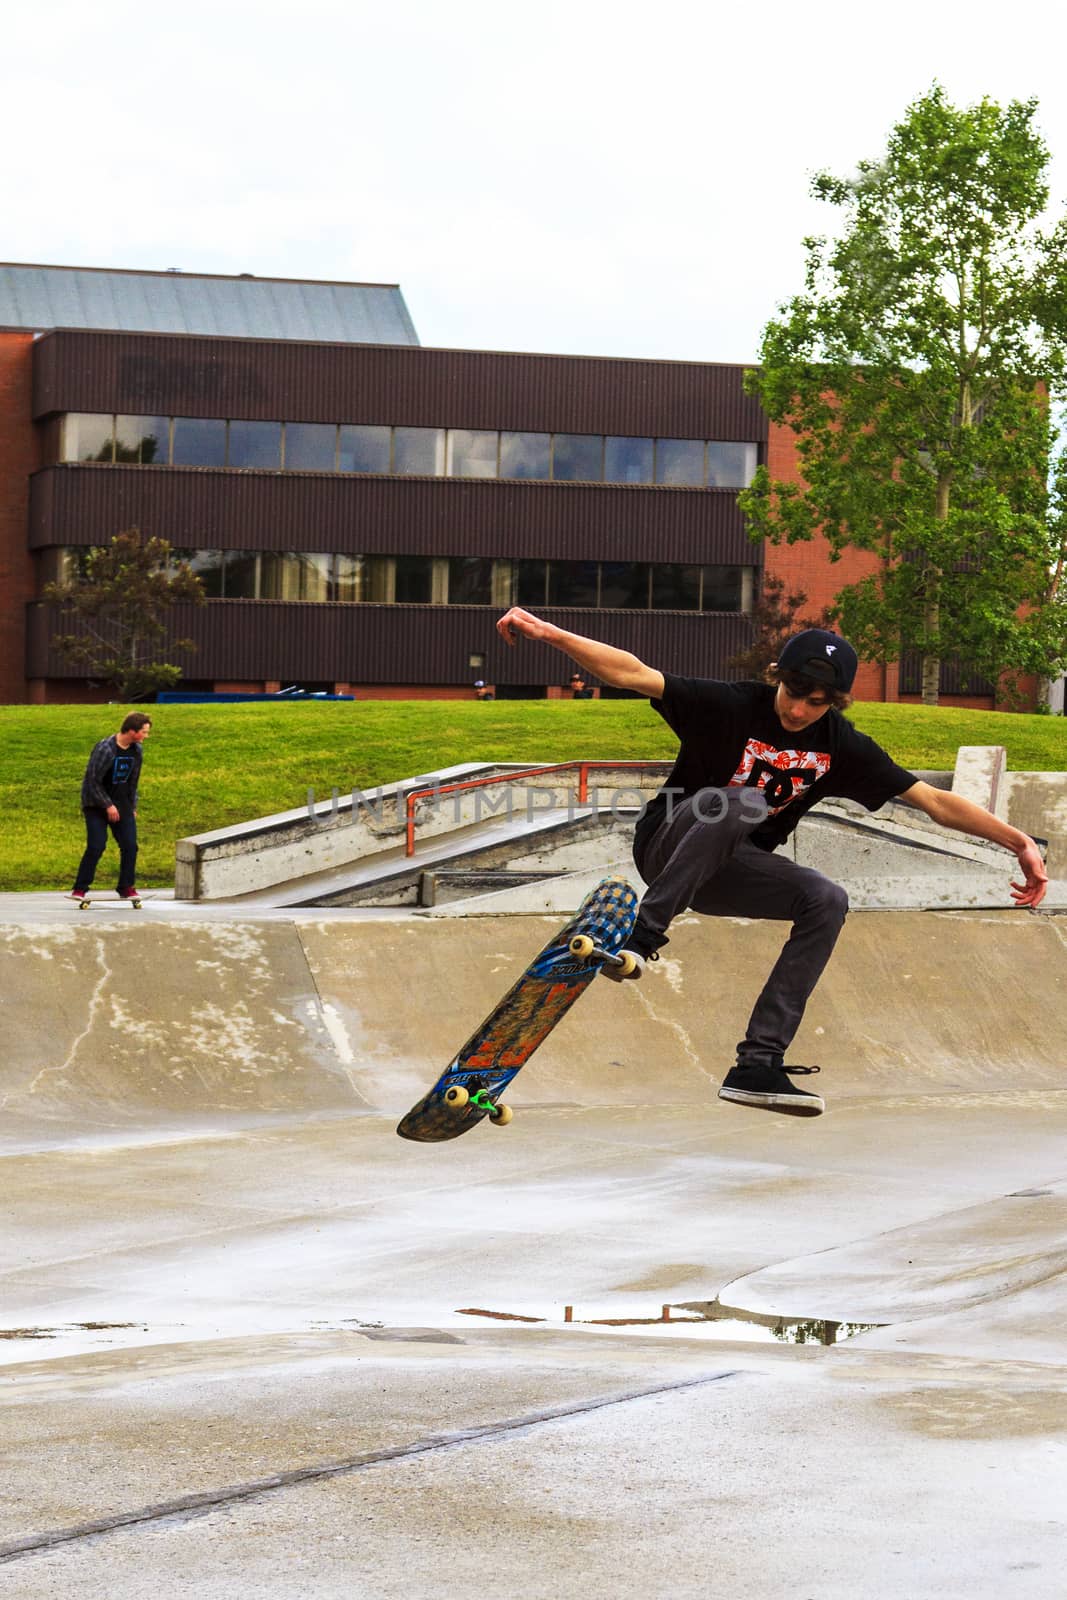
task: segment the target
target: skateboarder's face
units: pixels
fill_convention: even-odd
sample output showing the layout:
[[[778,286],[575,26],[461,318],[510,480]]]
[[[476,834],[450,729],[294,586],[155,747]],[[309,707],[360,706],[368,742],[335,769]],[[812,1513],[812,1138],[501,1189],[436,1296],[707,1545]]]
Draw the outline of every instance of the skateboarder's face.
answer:
[[[830,696],[820,689],[814,689],[804,694],[793,693],[783,681],[778,686],[775,698],[775,712],[780,722],[789,732],[798,733],[811,726],[824,715],[830,703]]]

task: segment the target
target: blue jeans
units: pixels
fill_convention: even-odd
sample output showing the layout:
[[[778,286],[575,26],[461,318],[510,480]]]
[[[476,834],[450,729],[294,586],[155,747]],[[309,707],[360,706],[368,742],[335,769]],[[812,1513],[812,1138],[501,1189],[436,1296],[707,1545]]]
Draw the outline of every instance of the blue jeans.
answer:
[[[119,848],[120,856],[117,888],[119,893],[136,886],[136,864],[138,848],[136,818],[132,813],[120,813],[118,822],[109,822],[105,811],[95,807],[83,811],[86,827],[87,845],[79,866],[74,886],[75,890],[87,891],[92,885],[98,863],[106,847],[109,829]]]

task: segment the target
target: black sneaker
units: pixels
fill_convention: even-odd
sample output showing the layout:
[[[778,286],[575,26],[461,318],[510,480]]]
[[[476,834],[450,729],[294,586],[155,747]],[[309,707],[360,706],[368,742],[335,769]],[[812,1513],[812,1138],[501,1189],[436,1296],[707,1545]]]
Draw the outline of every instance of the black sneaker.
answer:
[[[809,1075],[820,1071],[819,1066],[784,1065],[781,1057],[737,1063],[728,1073],[719,1090],[719,1098],[738,1103],[794,1116],[817,1116],[826,1109],[821,1095],[799,1089],[792,1083],[789,1075]]]
[[[669,942],[665,935],[657,933],[642,926],[639,918],[626,942],[616,953],[620,956],[628,955],[633,959],[622,967],[607,963],[601,969],[602,975],[616,982],[639,979],[643,975],[648,962],[659,960],[658,950]]]

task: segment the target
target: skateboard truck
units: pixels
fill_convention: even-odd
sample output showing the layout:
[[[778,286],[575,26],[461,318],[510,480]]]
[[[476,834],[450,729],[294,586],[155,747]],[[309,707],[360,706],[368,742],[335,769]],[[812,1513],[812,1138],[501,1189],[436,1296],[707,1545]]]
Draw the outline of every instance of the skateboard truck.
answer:
[[[452,1085],[443,1096],[445,1103],[452,1109],[458,1111],[470,1106],[488,1115],[491,1121],[498,1126],[505,1126],[513,1120],[513,1112],[510,1106],[490,1100],[488,1089],[480,1088],[472,1095],[463,1085]]]
[[[592,958],[598,960],[604,965],[609,965],[621,971],[623,976],[627,976],[636,969],[636,962],[632,953],[625,950],[619,953],[607,951],[596,945],[593,939],[585,935],[576,935],[569,943],[570,953],[578,959],[586,961]]]

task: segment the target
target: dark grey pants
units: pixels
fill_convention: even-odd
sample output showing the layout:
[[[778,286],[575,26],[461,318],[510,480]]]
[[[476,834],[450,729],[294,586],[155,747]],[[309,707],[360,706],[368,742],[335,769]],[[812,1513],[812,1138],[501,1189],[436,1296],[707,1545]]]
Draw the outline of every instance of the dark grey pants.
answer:
[[[673,918],[688,908],[707,916],[730,916],[793,922],[792,931],[752,1011],[744,1039],[738,1045],[738,1060],[785,1054],[799,1026],[808,1000],[831,955],[849,908],[846,892],[822,874],[752,844],[748,836],[765,816],[753,803],[753,791],[709,789],[675,805],[673,813],[635,853],[636,865],[649,886],[640,906],[641,921],[653,932],[665,934]]]

